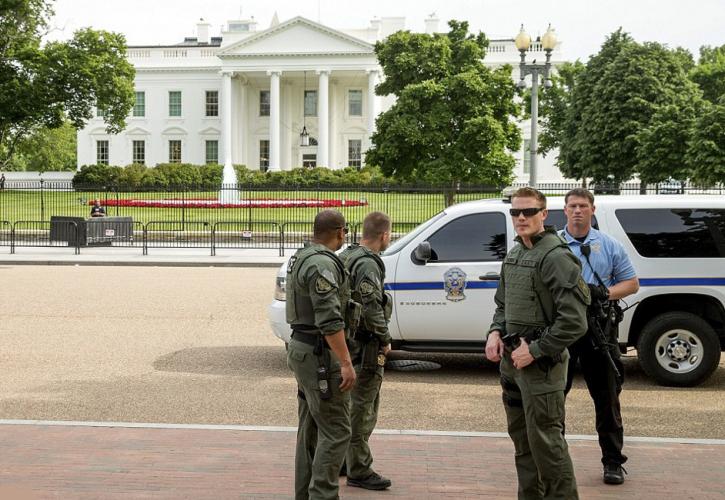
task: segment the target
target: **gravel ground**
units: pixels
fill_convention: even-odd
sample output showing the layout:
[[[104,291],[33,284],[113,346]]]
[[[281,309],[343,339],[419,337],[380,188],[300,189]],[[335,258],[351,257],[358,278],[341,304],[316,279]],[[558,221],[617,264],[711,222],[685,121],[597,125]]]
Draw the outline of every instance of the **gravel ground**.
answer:
[[[271,334],[265,311],[272,298],[275,270],[254,268],[176,268],[160,267],[0,266],[0,374],[0,418],[295,426],[296,422],[295,383],[286,366],[283,344]],[[506,431],[496,369],[475,355],[430,355],[393,353],[392,359],[413,358],[434,361],[442,365],[440,370],[421,372],[387,371],[378,428],[462,431]],[[686,389],[661,388],[646,378],[633,357],[625,360],[627,378],[622,403],[627,435],[725,439],[725,357],[717,371],[703,386]],[[567,402],[567,431],[573,434],[594,434],[593,407],[582,380],[578,378]]]

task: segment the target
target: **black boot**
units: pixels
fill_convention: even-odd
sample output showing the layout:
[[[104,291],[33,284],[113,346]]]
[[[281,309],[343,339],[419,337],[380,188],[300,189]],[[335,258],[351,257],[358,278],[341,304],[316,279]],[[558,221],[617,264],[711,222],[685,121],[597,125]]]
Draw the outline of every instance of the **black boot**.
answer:
[[[356,479],[348,477],[347,481],[347,485],[372,490],[383,490],[389,488],[392,484],[390,480],[381,476],[374,472],[371,475],[364,479]]]
[[[618,485],[624,483],[626,471],[621,464],[611,462],[604,465],[603,480],[604,484]]]

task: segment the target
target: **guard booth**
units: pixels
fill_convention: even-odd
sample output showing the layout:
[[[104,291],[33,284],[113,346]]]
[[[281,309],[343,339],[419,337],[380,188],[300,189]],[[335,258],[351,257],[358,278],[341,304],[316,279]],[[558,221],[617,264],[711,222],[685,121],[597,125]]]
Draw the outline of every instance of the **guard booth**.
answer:
[[[112,246],[114,242],[126,242],[133,241],[133,217],[102,217],[86,219],[80,217],[52,216],[50,228],[50,240],[67,242],[69,246]],[[77,224],[77,229],[73,227],[73,223]]]

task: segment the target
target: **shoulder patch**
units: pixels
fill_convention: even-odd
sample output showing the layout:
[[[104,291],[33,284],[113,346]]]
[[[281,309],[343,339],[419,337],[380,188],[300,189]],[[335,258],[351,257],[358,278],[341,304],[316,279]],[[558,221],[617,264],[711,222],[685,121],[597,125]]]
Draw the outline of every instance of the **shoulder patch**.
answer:
[[[333,284],[323,276],[319,276],[316,280],[315,285],[316,292],[321,294],[325,294],[329,292],[333,289]]]
[[[591,302],[591,295],[589,287],[582,277],[579,277],[577,284],[577,288],[580,293],[582,297],[582,301],[588,306]]]
[[[370,295],[371,294],[375,292],[376,288],[374,284],[368,279],[365,279],[361,282],[360,287],[360,293],[364,296]]]

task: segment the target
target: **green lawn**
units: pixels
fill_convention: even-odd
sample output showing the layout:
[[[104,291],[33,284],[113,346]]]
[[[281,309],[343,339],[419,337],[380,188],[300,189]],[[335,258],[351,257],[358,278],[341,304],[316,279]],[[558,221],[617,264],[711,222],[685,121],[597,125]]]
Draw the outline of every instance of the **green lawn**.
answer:
[[[0,190],[0,221],[49,221],[51,216],[66,216],[87,217],[90,211],[89,202],[97,197],[102,200],[131,199],[154,200],[173,198],[191,199],[196,198],[217,198],[218,192],[196,192],[192,193],[164,192],[111,193],[50,190],[40,191]],[[367,192],[336,190],[332,191],[264,191],[242,192],[242,199],[321,199],[366,201],[368,205],[355,207],[337,207],[351,224],[360,223],[368,212],[379,210],[389,213],[394,222],[420,223],[444,208],[444,196],[442,192],[397,193],[389,192]],[[166,221],[204,222],[232,221],[275,222],[279,224],[292,221],[311,222],[318,211],[317,208],[166,208],[122,207],[108,206],[107,213],[112,216],[131,216],[135,222]],[[456,202],[492,197],[490,193],[467,193],[456,196]]]

